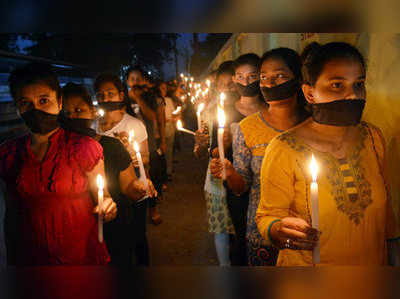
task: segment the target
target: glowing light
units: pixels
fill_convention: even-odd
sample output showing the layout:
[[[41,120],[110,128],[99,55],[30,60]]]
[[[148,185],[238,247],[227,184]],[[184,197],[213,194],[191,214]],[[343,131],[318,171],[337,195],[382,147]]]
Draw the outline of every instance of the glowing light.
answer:
[[[103,175],[98,174],[97,177],[96,181],[97,181],[98,190],[99,189],[104,189],[104,180],[102,176]]]
[[[217,111],[218,119],[219,127],[222,128],[225,126],[226,117],[225,116],[224,110],[219,107],[218,108],[218,113]]]
[[[129,133],[129,143],[132,143],[134,136],[135,136],[134,131],[135,130],[131,130]]]
[[[220,95],[220,106],[223,107],[224,106],[224,102],[226,98],[225,92],[224,94],[223,91]]]
[[[200,103],[198,107],[198,108],[197,112],[200,113],[201,113],[201,112],[204,108],[205,104],[204,103]]]
[[[103,109],[99,109],[99,111],[98,112],[101,117],[102,117],[106,114],[105,113]]]
[[[134,140],[133,146],[136,153],[140,152],[138,143],[135,141]]]
[[[313,154],[312,153],[312,157],[310,165],[310,169],[312,176],[313,183],[314,181],[315,183],[317,179],[318,169],[318,165],[315,159]]]

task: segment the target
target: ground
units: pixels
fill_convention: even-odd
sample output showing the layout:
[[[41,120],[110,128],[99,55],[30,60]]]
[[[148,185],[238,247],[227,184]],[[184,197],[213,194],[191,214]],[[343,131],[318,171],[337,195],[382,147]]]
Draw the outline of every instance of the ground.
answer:
[[[208,159],[199,160],[194,157],[192,152],[193,148],[193,136],[186,134],[182,137],[181,148],[181,152],[176,153],[174,167],[173,181],[168,184],[168,189],[164,196],[164,200],[158,204],[158,208],[164,222],[158,226],[148,223],[148,234],[152,266],[178,266],[201,265],[217,265],[217,259],[213,239],[213,235],[208,232],[207,225],[207,218],[206,205],[203,194],[203,189]]]

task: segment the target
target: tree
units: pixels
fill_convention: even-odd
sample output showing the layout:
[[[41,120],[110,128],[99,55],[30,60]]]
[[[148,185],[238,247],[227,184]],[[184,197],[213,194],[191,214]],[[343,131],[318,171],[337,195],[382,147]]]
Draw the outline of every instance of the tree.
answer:
[[[202,74],[218,53],[218,52],[230,37],[232,33],[220,33],[216,34],[207,34],[205,41],[199,41],[195,37],[192,45],[194,52],[191,58],[190,69],[190,73],[195,76],[198,76]]]

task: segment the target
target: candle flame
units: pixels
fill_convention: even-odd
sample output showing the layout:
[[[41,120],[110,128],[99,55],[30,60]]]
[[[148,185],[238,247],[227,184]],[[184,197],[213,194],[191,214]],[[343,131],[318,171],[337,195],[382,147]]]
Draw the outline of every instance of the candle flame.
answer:
[[[226,98],[225,92],[224,94],[223,91],[220,95],[220,106],[223,107],[224,106],[224,102]]]
[[[218,119],[219,127],[222,128],[225,126],[225,119],[226,121],[224,110],[219,107],[218,108]]]
[[[104,189],[104,181],[102,175],[98,174],[97,177],[97,183],[98,189]]]
[[[192,83],[191,84],[190,82],[189,87],[192,88]]]
[[[185,77],[185,81],[188,81],[188,79],[189,78]]]
[[[101,117],[103,117],[105,113],[103,109],[99,109],[99,111],[98,112]]]
[[[184,76],[182,72],[180,75],[182,78]]]
[[[205,104],[204,103],[200,103],[198,107],[197,113],[199,113],[200,114],[204,108]]]
[[[195,100],[195,97],[193,95],[191,99],[192,104],[194,104]]]
[[[131,130],[129,133],[129,143],[132,143],[134,136],[135,135],[134,130]]]
[[[140,152],[139,151],[139,146],[137,142],[135,140],[133,146],[136,153]]]
[[[183,128],[181,120],[178,120],[177,123],[177,129],[180,130]]]
[[[194,81],[194,79],[195,78],[191,77],[191,81]]]
[[[315,159],[313,154],[312,153],[312,157],[310,165],[311,175],[312,173],[312,178],[313,182],[316,182],[317,178],[318,170],[318,165]]]
[[[210,80],[208,78],[206,81],[207,86],[210,87]]]

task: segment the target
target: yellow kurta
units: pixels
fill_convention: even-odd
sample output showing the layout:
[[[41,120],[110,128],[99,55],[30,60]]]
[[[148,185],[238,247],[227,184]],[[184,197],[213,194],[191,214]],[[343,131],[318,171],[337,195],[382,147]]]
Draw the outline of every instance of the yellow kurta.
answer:
[[[262,236],[269,242],[268,230],[272,221],[285,217],[299,217],[311,224],[311,213],[310,190],[311,175],[309,168],[312,153],[319,164],[318,178],[319,196],[319,227],[322,234],[320,238],[320,247],[321,265],[385,265],[387,260],[386,240],[400,237],[399,227],[395,222],[391,200],[387,195],[388,189],[386,176],[384,140],[378,129],[364,122],[357,126],[360,130],[354,147],[348,150],[346,158],[340,160],[327,153],[322,153],[314,150],[306,144],[290,130],[276,137],[267,148],[261,171],[261,197],[256,216],[256,222]],[[312,252],[286,249],[280,251],[277,266],[305,266],[312,265]]]

